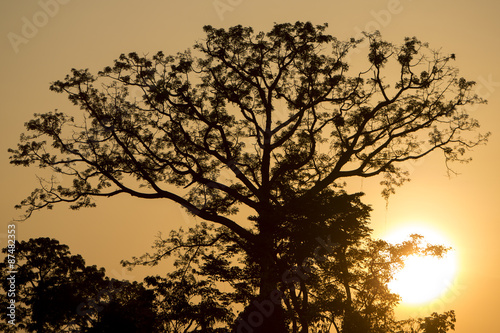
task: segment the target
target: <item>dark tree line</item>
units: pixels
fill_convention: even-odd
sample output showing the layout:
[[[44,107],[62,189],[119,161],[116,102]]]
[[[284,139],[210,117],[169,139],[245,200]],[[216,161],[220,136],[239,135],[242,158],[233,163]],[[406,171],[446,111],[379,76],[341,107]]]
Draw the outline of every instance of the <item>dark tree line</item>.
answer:
[[[17,266],[16,281],[16,313],[15,324],[9,323],[10,318],[3,314],[0,320],[0,329],[4,332],[54,332],[108,333],[115,332],[222,333],[234,330],[238,332],[253,332],[255,322],[243,323],[235,321],[237,313],[253,302],[258,292],[258,270],[239,248],[223,237],[227,232],[211,225],[202,224],[187,231],[173,231],[167,239],[157,239],[154,253],[123,262],[125,266],[154,265],[170,256],[174,257],[175,269],[163,276],[149,276],[141,283],[133,281],[120,281],[107,277],[103,268],[88,266],[80,255],[71,255],[69,248],[54,239],[38,238],[16,243]],[[395,320],[393,310],[399,299],[387,289],[387,284],[398,267],[402,267],[404,257],[411,254],[440,255],[447,250],[441,246],[422,246],[416,234],[409,241],[394,245],[371,239],[366,228],[363,233],[346,235],[334,248],[329,247],[333,239],[320,239],[315,251],[307,260],[301,257],[283,277],[283,292],[279,298],[285,303],[284,319],[295,333],[307,327],[312,332],[380,332],[421,333],[444,332],[454,328],[455,317],[453,311],[440,314],[435,313],[426,318]],[[5,309],[8,303],[8,261],[6,257],[0,265],[3,292],[0,296],[0,306]],[[256,319],[263,318],[277,304],[267,300],[259,304]],[[300,293],[307,293],[312,300],[304,304],[301,299]]]
[[[90,332],[96,333],[111,332],[140,332],[149,333],[154,332],[156,315],[153,306],[154,293],[145,289],[142,284],[131,281],[120,281],[106,277],[104,269],[85,265],[84,259],[79,255],[71,255],[68,246],[60,244],[56,239],[39,238],[15,243],[16,270],[15,277],[15,295],[9,295],[9,265],[7,256],[0,265],[1,282],[4,293],[0,293],[0,300],[2,311],[0,326],[1,332],[19,332],[21,328],[27,332]],[[16,303],[14,324],[9,323],[10,318],[5,316],[5,310],[11,297]],[[7,247],[2,251],[7,254]]]
[[[143,199],[160,198],[174,201],[198,217],[224,228],[216,237],[245,258],[247,267],[252,269],[253,300],[245,303],[239,322],[250,322],[259,305],[277,292],[286,296],[253,330],[259,332],[311,331],[316,306],[311,280],[295,285],[283,284],[282,276],[315,250],[315,238],[327,235],[340,240],[336,255],[344,264],[335,267],[344,287],[342,318],[356,318],[356,304],[351,289],[358,280],[344,280],[350,274],[349,247],[366,234],[363,221],[366,208],[360,203],[358,194],[346,192],[344,183],[354,177],[383,176],[384,195],[388,196],[408,178],[400,163],[441,151],[446,162],[465,161],[468,150],[486,141],[487,135],[477,134],[478,123],[468,113],[467,106],[484,101],[473,93],[474,82],[459,77],[458,70],[451,65],[456,55],[437,52],[414,37],[405,39],[400,46],[383,40],[378,33],[365,35],[369,45],[365,71],[351,73],[347,61],[349,51],[361,44],[361,40],[340,41],[326,32],[327,26],[298,22],[294,24],[277,24],[268,32],[255,33],[252,28],[236,26],[226,30],[205,26],[206,38],[195,44],[194,48],[171,57],[160,52],[151,57],[132,53],[124,55],[95,76],[87,70],[72,70],[71,75],[50,85],[53,91],[65,94],[85,115],[77,120],[59,111],[37,115],[25,125],[29,134],[24,134],[17,149],[11,149],[11,162],[17,165],[36,165],[66,176],[71,183],[45,182],[18,206],[29,216],[35,211],[66,201],[75,209],[94,206],[93,198],[126,194]],[[342,332],[354,332],[359,328],[344,326]],[[349,222],[349,214],[354,214],[357,223]]]

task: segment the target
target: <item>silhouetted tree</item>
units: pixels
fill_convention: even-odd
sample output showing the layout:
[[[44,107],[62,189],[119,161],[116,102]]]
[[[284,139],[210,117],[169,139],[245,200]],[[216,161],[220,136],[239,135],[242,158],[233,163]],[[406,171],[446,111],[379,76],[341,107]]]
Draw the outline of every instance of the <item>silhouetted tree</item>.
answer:
[[[95,266],[86,266],[81,255],[71,255],[68,246],[61,244],[56,239],[38,238],[27,241],[16,242],[15,247],[16,260],[15,287],[16,314],[15,325],[8,323],[9,317],[1,316],[0,328],[4,332],[17,332],[21,329],[31,332],[117,332],[118,327],[120,332],[155,332],[156,318],[153,308],[153,293],[136,282],[119,281],[107,279],[103,268],[99,269]],[[2,308],[6,308],[8,299],[9,282],[6,278],[11,270],[7,268],[9,264],[7,256],[0,265],[2,288],[5,292],[1,294]],[[7,254],[7,247],[2,251]]]
[[[192,273],[182,272],[182,276],[176,276],[180,272],[176,272],[177,274],[168,274],[167,278],[162,278],[158,276],[145,278],[145,282],[157,294],[156,309],[158,316],[158,320],[161,326],[162,332],[204,332],[208,333],[223,332],[228,332],[224,329],[217,329],[217,325],[221,325],[226,324],[234,318],[230,307],[230,303],[221,299],[222,292],[217,289],[207,280],[196,281]]]
[[[247,267],[242,268],[235,266],[231,266],[227,259],[234,258],[239,261],[243,260],[244,251],[240,248],[233,245],[229,239],[230,232],[219,229],[215,230],[214,226],[202,223],[186,233],[182,230],[178,231],[172,231],[167,239],[159,237],[154,247],[156,251],[152,254],[146,254],[138,258],[134,257],[132,261],[124,260],[122,264],[130,268],[137,265],[156,265],[167,257],[175,257],[174,265],[175,269],[164,277],[158,276],[150,276],[145,279],[145,284],[156,294],[155,307],[162,329],[166,332],[227,332],[227,328],[235,319],[235,305],[243,304],[254,296],[252,289],[252,271]]]
[[[258,269],[258,299],[262,301],[277,289],[284,268],[279,264],[279,245],[286,230],[287,213],[295,207],[306,207],[329,191],[341,191],[343,182],[349,178],[385,175],[384,195],[389,195],[407,176],[400,166],[402,162],[423,157],[435,151],[442,151],[446,161],[463,161],[466,150],[486,141],[486,136],[471,137],[467,132],[476,132],[478,125],[464,107],[483,100],[473,94],[473,82],[461,78],[449,62],[456,57],[435,51],[415,38],[406,38],[400,47],[384,41],[378,34],[366,35],[369,45],[366,69],[349,76],[346,60],[350,50],[360,44],[360,40],[340,41],[326,33],[327,26],[298,22],[294,24],[277,24],[268,32],[253,33],[252,28],[236,26],[226,30],[205,26],[206,39],[196,44],[194,50],[167,57],[162,51],[151,57],[131,53],[120,57],[96,76],[85,70],[74,70],[66,78],[51,85],[53,91],[67,94],[70,100],[82,109],[84,116],[80,121],[57,111],[38,115],[25,126],[31,134],[23,135],[17,149],[11,149],[11,162],[17,165],[47,167],[72,179],[71,185],[46,181],[18,206],[27,208],[26,215],[59,202],[69,202],[74,209],[94,206],[93,198],[127,194],[140,198],[162,198],[174,201],[202,219],[217,223],[231,230],[232,239],[243,248]],[[284,307],[278,305],[254,332],[286,332]],[[251,211],[251,225],[234,216],[242,205]]]
[[[90,333],[110,333],[114,332],[135,333],[145,333],[164,332],[160,328],[156,313],[154,307],[154,292],[146,289],[142,284],[135,282],[111,280],[106,290],[98,295],[98,302],[92,304],[94,307],[90,313],[92,320],[91,328],[83,331]]]
[[[15,298],[16,302],[16,326],[5,323],[2,328],[7,332],[14,332],[20,328],[32,332],[62,332],[66,330],[69,323],[78,316],[76,307],[97,289],[104,288],[104,269],[98,269],[94,266],[86,266],[83,258],[79,255],[71,255],[67,246],[60,244],[57,240],[46,238],[39,238],[26,241],[16,242],[15,249],[15,255],[17,263],[15,278],[16,292]],[[7,273],[8,257],[0,265],[3,289],[7,294],[8,288]],[[7,254],[7,247],[2,251]]]
[[[403,321],[400,322],[398,328],[398,333],[444,333],[455,329],[455,323],[456,321],[455,312],[452,310],[442,313],[444,314],[432,313],[429,317],[421,318],[416,318]]]

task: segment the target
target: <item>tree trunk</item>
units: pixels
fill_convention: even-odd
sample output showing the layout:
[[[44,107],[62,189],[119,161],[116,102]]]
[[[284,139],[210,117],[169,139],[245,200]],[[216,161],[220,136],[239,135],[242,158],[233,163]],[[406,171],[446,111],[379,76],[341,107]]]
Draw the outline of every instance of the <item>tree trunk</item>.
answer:
[[[275,233],[269,227],[269,223],[263,228],[261,227],[259,238],[260,242],[255,246],[254,257],[260,268],[260,278],[259,295],[245,309],[236,323],[234,330],[237,333],[288,333],[284,310],[282,306],[282,294],[278,287],[281,275],[276,264],[276,255],[274,245],[274,238]]]
[[[281,301],[282,294],[278,289],[278,281],[276,278],[276,268],[263,263],[261,267],[261,280],[259,296],[250,303],[245,309],[236,323],[234,332],[239,333],[287,333],[288,331],[285,321],[285,316]],[[261,260],[264,262],[268,260]]]

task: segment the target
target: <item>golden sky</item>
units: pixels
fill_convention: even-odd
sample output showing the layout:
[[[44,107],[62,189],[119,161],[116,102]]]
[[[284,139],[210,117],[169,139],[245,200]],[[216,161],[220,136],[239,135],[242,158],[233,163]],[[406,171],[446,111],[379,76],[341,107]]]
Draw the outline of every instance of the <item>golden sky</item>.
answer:
[[[372,225],[378,237],[410,223],[420,223],[436,230],[453,244],[459,256],[459,274],[447,295],[422,308],[407,310],[413,314],[421,314],[432,309],[439,311],[455,309],[457,313],[457,333],[476,332],[491,332],[497,325],[498,300],[500,296],[500,216],[498,212],[500,203],[500,177],[498,173],[500,142],[500,68],[498,61],[500,50],[500,3],[489,0],[470,1],[458,0],[370,0],[348,1],[178,0],[105,0],[42,0],[38,1],[0,1],[1,69],[0,123],[2,139],[0,143],[0,164],[3,188],[0,201],[3,221],[0,227],[0,245],[4,248],[7,223],[20,213],[12,208],[36,187],[38,170],[9,166],[7,149],[16,145],[24,123],[35,113],[74,110],[64,96],[48,91],[49,83],[62,78],[73,68],[89,68],[94,72],[112,64],[119,54],[133,51],[152,54],[160,50],[170,55],[190,47],[203,36],[202,27],[208,24],[217,27],[227,27],[239,24],[266,31],[276,22],[311,21],[316,24],[329,23],[329,32],[341,39],[359,36],[361,31],[379,29],[385,39],[398,44],[406,36],[416,36],[437,49],[457,55],[456,64],[463,76],[478,82],[477,94],[489,100],[488,104],[474,109],[473,113],[482,125],[482,130],[494,132],[488,144],[472,151],[473,162],[455,166],[461,175],[448,178],[442,156],[434,155],[407,166],[413,180],[397,190],[386,208],[377,179],[365,180],[353,185],[353,190],[366,192],[365,202],[373,205]],[[158,231],[167,232],[180,226],[190,227],[196,222],[171,203],[164,201],[145,201],[124,197],[100,200],[97,208],[73,212],[61,205],[50,211],[38,212],[28,221],[18,226],[17,239],[47,236],[69,245],[73,254],[82,254],[88,264],[107,267],[108,275],[117,278],[141,278],[149,272],[144,270],[128,272],[122,270],[118,261],[143,253],[149,249]]]

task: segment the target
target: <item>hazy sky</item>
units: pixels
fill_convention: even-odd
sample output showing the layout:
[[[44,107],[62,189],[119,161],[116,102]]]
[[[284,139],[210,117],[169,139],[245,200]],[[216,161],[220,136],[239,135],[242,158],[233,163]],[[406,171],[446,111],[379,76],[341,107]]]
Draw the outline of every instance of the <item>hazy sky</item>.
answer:
[[[3,188],[0,200],[3,222],[0,226],[1,247],[5,246],[7,223],[20,213],[12,208],[36,187],[38,170],[9,166],[7,149],[16,145],[24,124],[34,113],[75,110],[65,98],[48,90],[50,82],[63,78],[73,68],[89,68],[94,72],[112,63],[120,54],[133,51],[152,54],[160,50],[170,55],[190,47],[203,36],[202,27],[208,24],[217,27],[227,27],[239,24],[266,31],[276,22],[311,21],[316,24],[329,23],[329,32],[341,39],[359,36],[360,31],[379,29],[387,40],[398,43],[406,36],[415,36],[430,43],[431,47],[457,55],[456,65],[464,76],[478,82],[478,94],[490,101],[472,111],[482,125],[482,130],[494,132],[490,143],[472,151],[473,162],[456,166],[460,176],[448,178],[442,156],[436,155],[407,166],[413,180],[397,190],[386,208],[377,179],[360,181],[354,190],[366,192],[365,202],[373,204],[372,226],[378,236],[412,223],[420,223],[435,229],[452,242],[459,256],[460,272],[448,295],[423,308],[410,310],[422,314],[431,308],[440,311],[456,309],[458,322],[456,332],[491,332],[497,325],[497,318],[500,278],[500,220],[498,210],[500,202],[498,169],[500,142],[500,71],[498,64],[500,49],[500,5],[494,1],[421,0],[319,1],[205,0],[190,1],[146,0],[141,1],[115,0],[43,0],[39,1],[0,1],[1,69],[0,98],[1,120],[0,164]],[[123,197],[100,200],[97,208],[73,212],[61,205],[50,211],[38,212],[28,221],[18,226],[18,239],[43,236],[55,238],[68,245],[74,254],[82,254],[88,264],[104,266],[111,277],[142,279],[148,270],[123,272],[118,261],[143,253],[149,249],[157,232],[192,226],[195,222],[173,204],[165,201],[145,201]]]

